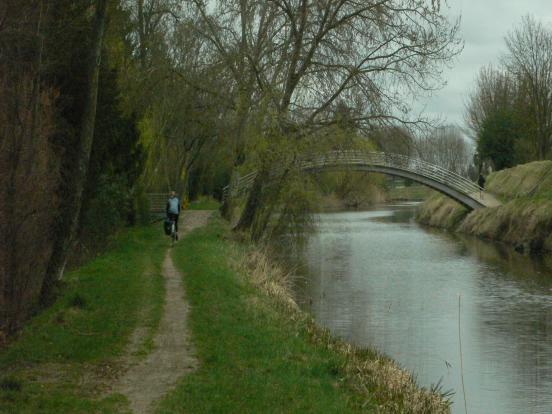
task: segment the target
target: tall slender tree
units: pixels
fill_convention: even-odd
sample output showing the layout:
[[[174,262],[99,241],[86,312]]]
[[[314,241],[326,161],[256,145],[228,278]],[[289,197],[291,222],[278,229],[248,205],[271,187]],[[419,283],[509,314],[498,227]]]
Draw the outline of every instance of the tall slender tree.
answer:
[[[77,233],[83,194],[94,135],[94,127],[95,123],[102,47],[106,23],[106,13],[109,0],[95,0],[95,14],[88,60],[86,67],[87,77],[85,88],[84,108],[80,125],[80,132],[78,138],[77,151],[75,152],[74,169],[71,173],[62,206],[61,213],[64,219],[64,225],[58,237],[54,251],[51,257],[47,273],[43,285],[41,293],[43,301],[47,301],[54,283],[62,278],[70,250],[74,242]]]

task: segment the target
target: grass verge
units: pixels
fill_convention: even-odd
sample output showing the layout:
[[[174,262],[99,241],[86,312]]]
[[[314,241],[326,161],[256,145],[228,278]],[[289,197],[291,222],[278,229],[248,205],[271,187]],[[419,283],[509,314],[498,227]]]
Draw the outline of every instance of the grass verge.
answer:
[[[187,209],[194,210],[215,210],[219,209],[220,205],[220,203],[216,200],[210,197],[200,197],[199,199],[191,201],[188,206]]]
[[[301,413],[385,412],[390,413],[448,412],[448,405],[435,393],[419,389],[411,377],[386,358],[372,351],[356,349],[331,337],[327,332],[316,327],[311,318],[298,310],[287,293],[284,274],[248,247],[236,243],[228,239],[226,226],[218,219],[208,226],[185,237],[173,251],[175,264],[185,274],[184,281],[188,299],[191,304],[190,325],[200,365],[196,372],[184,378],[174,391],[161,402],[158,413],[268,413],[272,412]]]
[[[117,359],[127,347],[131,334],[137,326],[146,328],[135,349],[136,354],[146,353],[151,349],[154,335],[163,311],[164,285],[160,267],[167,244],[157,227],[133,228],[117,236],[110,251],[66,275],[63,292],[54,305],[31,320],[16,339],[0,353],[0,413],[61,413],[120,412],[125,409],[126,399],[115,395],[104,399],[100,398],[107,382],[118,371]]]

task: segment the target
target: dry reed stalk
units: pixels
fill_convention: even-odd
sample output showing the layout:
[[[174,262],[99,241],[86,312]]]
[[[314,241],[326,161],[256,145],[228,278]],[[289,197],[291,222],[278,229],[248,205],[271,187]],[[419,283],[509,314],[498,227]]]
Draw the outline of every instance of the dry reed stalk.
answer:
[[[273,262],[266,251],[262,249],[252,249],[232,263],[239,273],[248,277],[250,281],[264,293],[274,298],[288,310],[292,319],[305,324],[311,341],[315,344],[343,355],[346,362],[339,369],[340,378],[338,383],[353,389],[362,399],[361,406],[371,408],[375,413],[386,414],[406,413],[411,414],[443,414],[450,413],[450,402],[446,397],[446,393],[440,393],[438,389],[429,389],[421,388],[410,373],[400,367],[396,362],[374,350],[359,348],[331,336],[329,331],[318,326],[310,316],[300,310],[292,295],[291,285],[292,275]]]
[[[461,295],[459,295],[458,300],[458,325],[459,347],[460,356],[461,370],[461,377],[463,396],[465,411],[466,414],[468,413],[467,408],[466,392],[465,391],[464,377],[463,354],[462,350],[461,331]]]

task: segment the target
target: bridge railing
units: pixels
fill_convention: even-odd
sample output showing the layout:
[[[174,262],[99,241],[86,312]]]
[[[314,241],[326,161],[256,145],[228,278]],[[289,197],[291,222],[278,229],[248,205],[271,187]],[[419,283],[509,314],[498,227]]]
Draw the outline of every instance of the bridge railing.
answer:
[[[412,172],[425,177],[454,188],[462,193],[471,194],[480,190],[479,186],[470,180],[456,173],[434,164],[429,163],[420,159],[397,154],[378,152],[344,151],[336,152],[325,154],[312,158],[303,160],[300,167],[304,169],[313,168],[321,168],[334,165],[338,166],[345,165],[371,165]]]
[[[359,165],[376,166],[410,172],[447,186],[459,192],[472,197],[482,189],[474,182],[456,173],[434,164],[418,159],[399,154],[379,152],[347,151],[335,151],[329,153],[308,157],[298,161],[296,167],[302,170],[313,170],[331,167],[342,167]],[[251,187],[257,175],[257,170],[236,179],[224,189],[224,197],[235,197],[241,195]],[[282,171],[277,167],[270,172],[275,176]]]

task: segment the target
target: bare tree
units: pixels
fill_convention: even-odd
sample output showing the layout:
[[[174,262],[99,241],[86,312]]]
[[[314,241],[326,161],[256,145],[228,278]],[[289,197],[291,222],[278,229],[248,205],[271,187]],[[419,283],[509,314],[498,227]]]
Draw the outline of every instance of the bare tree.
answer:
[[[379,128],[378,129],[369,134],[370,139],[375,142],[379,149],[384,152],[411,156],[415,151],[415,145],[416,143],[413,134],[406,128],[395,126]]]
[[[62,205],[62,214],[64,218],[63,229],[60,233],[50,260],[47,273],[43,283],[41,295],[43,300],[47,300],[54,282],[60,279],[63,275],[69,252],[75,240],[77,233],[83,194],[94,136],[99,78],[99,73],[101,61],[101,53],[105,29],[107,4],[109,0],[95,0],[95,16],[93,28],[93,39],[90,47],[89,60],[87,66],[86,98],[83,112],[74,169],[67,190],[67,196]]]
[[[151,67],[154,61],[155,50],[163,47],[164,39],[174,26],[175,22],[179,20],[182,2],[179,0],[124,0],[120,3],[129,11],[134,30],[131,40],[142,70],[145,70]]]
[[[257,99],[250,103],[265,102],[284,130],[290,124],[310,125],[335,123],[334,111],[341,99],[355,109],[354,121],[371,125],[376,120],[392,120],[407,121],[408,97],[423,91],[429,91],[439,87],[440,64],[448,62],[461,48],[457,36],[457,24],[451,24],[441,15],[439,1],[407,0],[386,0],[361,2],[346,0],[311,1],[307,0],[283,1],[236,0],[220,3],[210,14],[205,2],[194,0],[199,19],[202,23],[201,33],[213,43],[221,57],[228,65],[238,88],[246,89],[248,98],[253,94]]]
[[[333,113],[341,100],[354,110],[351,120],[364,127],[394,122],[408,124],[422,121],[408,118],[409,99],[421,91],[429,91],[439,87],[439,65],[448,61],[459,51],[460,44],[456,36],[458,25],[449,23],[440,13],[440,2],[429,2],[414,0],[395,0],[360,2],[344,0],[330,0],[323,2],[313,2],[306,0],[287,1],[247,2],[250,7],[244,7],[242,0],[236,12],[247,10],[271,10],[272,31],[242,29],[241,33],[263,33],[262,42],[257,36],[251,42],[233,34],[226,39],[241,38],[245,56],[250,56],[249,50],[257,50],[252,45],[263,45],[255,59],[247,59],[248,71],[255,74],[257,93],[268,106],[268,113],[275,116],[280,133],[297,139],[298,135],[294,131],[336,123]],[[242,229],[250,228],[255,218],[255,209],[260,202],[258,193],[262,187],[263,174],[259,174],[238,225]],[[248,18],[247,22],[262,23],[264,19]],[[232,25],[225,27],[226,31],[234,34]],[[202,17],[207,15],[202,8]]]
[[[521,25],[509,33],[506,38],[508,53],[502,58],[507,69],[517,80],[523,93],[526,97],[527,110],[530,115],[534,130],[534,142],[539,160],[551,156],[552,132],[552,29],[546,27],[540,22],[529,16],[525,16],[522,20]]]
[[[460,127],[449,125],[436,128],[428,135],[418,138],[415,144],[417,154],[422,159],[426,161],[440,166],[448,170],[467,177],[472,162],[474,150],[474,146],[470,144],[463,135]]]
[[[514,111],[518,97],[518,87],[515,79],[506,71],[489,66],[480,69],[477,79],[475,87],[468,97],[465,107],[465,120],[472,139],[477,140],[481,133],[482,126],[486,119],[492,114],[502,110]]]

